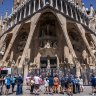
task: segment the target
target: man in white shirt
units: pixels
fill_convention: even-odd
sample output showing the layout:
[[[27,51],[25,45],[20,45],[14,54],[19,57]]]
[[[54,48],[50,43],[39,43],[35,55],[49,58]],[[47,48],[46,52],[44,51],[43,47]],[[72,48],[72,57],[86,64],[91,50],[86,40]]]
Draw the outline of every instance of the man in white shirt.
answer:
[[[40,80],[41,80],[39,76],[35,75],[34,78],[35,89],[35,93],[37,96],[38,92],[37,94],[40,84]]]

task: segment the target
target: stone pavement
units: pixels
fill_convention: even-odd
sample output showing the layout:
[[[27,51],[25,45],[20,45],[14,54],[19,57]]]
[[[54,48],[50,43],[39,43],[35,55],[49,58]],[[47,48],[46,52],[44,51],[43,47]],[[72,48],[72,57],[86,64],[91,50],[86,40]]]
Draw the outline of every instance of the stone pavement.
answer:
[[[91,91],[91,87],[89,86],[85,86],[84,88],[84,92],[79,94],[75,94],[72,96],[92,96],[90,95]],[[29,90],[25,90],[28,88],[25,86],[23,88],[23,95],[17,95],[20,96],[34,96],[36,95],[31,95]],[[48,94],[43,94],[43,92],[42,93],[41,91],[40,95],[37,96],[69,96],[66,94],[52,94],[54,95]],[[10,95],[7,96],[16,96],[15,92],[14,94],[11,94],[11,90],[10,88],[10,93],[9,91]],[[41,87],[41,88],[42,92],[44,90],[44,87]],[[4,96],[6,95],[1,95]],[[16,91],[16,88],[15,89]]]

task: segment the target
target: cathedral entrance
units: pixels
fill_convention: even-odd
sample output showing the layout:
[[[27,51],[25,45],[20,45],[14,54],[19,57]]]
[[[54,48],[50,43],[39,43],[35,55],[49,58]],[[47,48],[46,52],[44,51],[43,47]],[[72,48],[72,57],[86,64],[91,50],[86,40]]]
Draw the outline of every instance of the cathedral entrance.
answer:
[[[34,74],[36,73],[40,75],[44,75],[43,76],[50,74],[54,76],[56,74],[60,74],[65,71],[62,69],[64,68],[60,69],[60,65],[63,65],[64,59],[65,55],[64,57],[65,51],[64,53],[64,48],[67,44],[66,43],[66,39],[65,41],[64,35],[57,18],[50,12],[47,12],[43,14],[42,15],[39,20],[37,24],[37,26],[33,35],[32,41],[30,45],[30,51],[31,49],[30,56],[30,63],[29,70],[31,70],[31,74],[35,75]]]
[[[41,69],[44,68],[50,69],[51,68],[57,68],[57,58],[55,57],[41,57],[40,60],[40,65]]]

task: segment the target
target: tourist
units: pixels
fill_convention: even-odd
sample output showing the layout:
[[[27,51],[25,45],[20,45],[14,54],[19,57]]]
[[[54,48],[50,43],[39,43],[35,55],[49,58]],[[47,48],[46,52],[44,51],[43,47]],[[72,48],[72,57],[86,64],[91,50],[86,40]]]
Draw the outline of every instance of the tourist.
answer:
[[[1,75],[0,77],[0,95],[2,95],[2,94],[3,82]]]
[[[92,95],[96,94],[96,75],[94,73],[91,78],[92,90]]]
[[[53,91],[53,87],[54,83],[53,76],[50,75],[48,78],[49,82],[49,91],[52,95]]]
[[[49,81],[47,77],[44,79],[45,93],[48,93],[49,91]]]
[[[30,82],[31,88],[30,89],[30,93],[33,94],[34,86],[34,82],[33,77],[31,77]]]
[[[76,84],[77,92],[78,93],[80,93],[80,78],[78,77],[76,77],[77,81],[76,79],[77,83]]]
[[[15,83],[16,79],[13,75],[11,79],[12,91],[13,94],[14,90],[15,84],[16,83],[16,81]]]
[[[35,91],[35,95],[38,95],[38,93],[40,85],[40,80],[41,80],[39,76],[37,75],[35,75],[34,78],[34,85],[35,83],[34,87]]]
[[[67,94],[70,96],[74,95],[73,94],[73,85],[72,81],[74,77],[71,73],[68,77],[67,82]]]
[[[58,75],[55,75],[54,80],[54,93],[58,93],[59,80],[60,79],[56,76]]]
[[[72,79],[73,89],[73,93],[76,94],[77,93],[76,82],[77,84],[77,79],[75,77]]]
[[[23,92],[22,91],[23,79],[21,75],[18,76],[16,82],[17,80],[17,86],[16,95],[21,95]]]
[[[9,75],[8,74],[5,78],[6,91],[5,93],[7,96],[10,88],[11,83],[11,79]]]
[[[80,92],[83,92],[84,91],[83,80],[81,76],[80,77],[80,82],[79,80],[80,88]]]
[[[65,77],[65,91],[67,91],[68,87],[68,82],[69,76],[67,74]]]
[[[62,76],[60,80],[61,84],[61,93],[64,94],[65,86],[65,78],[63,73]]]

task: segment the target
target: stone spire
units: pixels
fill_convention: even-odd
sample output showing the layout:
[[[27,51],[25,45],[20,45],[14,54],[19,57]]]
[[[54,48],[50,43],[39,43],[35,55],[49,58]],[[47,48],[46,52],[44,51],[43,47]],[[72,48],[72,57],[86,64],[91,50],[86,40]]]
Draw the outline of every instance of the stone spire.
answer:
[[[6,10],[4,18],[7,18],[8,16],[8,10]]]
[[[86,13],[87,15],[86,10],[84,3],[82,5],[82,11],[85,15]]]
[[[90,14],[89,15],[93,17],[95,13],[95,11],[92,4],[90,4]]]

